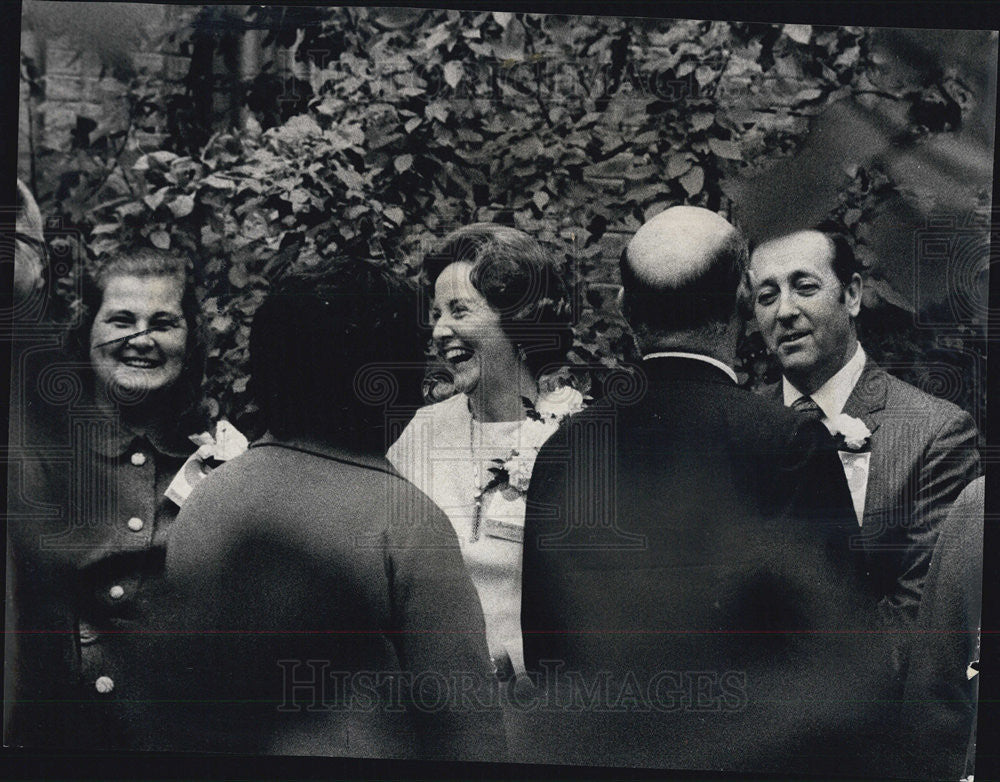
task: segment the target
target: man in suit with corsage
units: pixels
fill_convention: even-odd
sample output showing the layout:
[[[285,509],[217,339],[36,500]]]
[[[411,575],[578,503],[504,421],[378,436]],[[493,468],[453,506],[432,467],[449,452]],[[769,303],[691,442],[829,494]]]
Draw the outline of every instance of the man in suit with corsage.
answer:
[[[907,634],[915,621],[935,541],[941,525],[960,491],[980,473],[976,428],[970,416],[952,403],[927,394],[892,376],[872,361],[859,342],[856,321],[861,305],[862,279],[851,247],[842,236],[809,230],[769,240],[754,248],[748,274],[754,313],[766,343],[781,365],[783,376],[780,386],[769,390],[773,397],[808,417],[818,418],[841,439],[840,448],[860,527],[851,546],[863,556],[865,569],[879,601],[877,614],[896,637],[897,676],[904,672]]]
[[[630,384],[609,382],[610,397],[568,420],[539,452],[528,495],[523,568],[522,625],[527,666],[539,679],[538,702],[531,711],[542,761],[766,772],[865,771],[883,726],[878,691],[885,679],[881,634],[866,631],[875,606],[847,544],[856,527],[849,490],[832,439],[824,427],[739,387],[732,367],[740,325],[736,291],[748,258],[743,236],[721,216],[702,208],[677,205],[655,216],[639,229],[622,255],[623,308],[644,358]]]

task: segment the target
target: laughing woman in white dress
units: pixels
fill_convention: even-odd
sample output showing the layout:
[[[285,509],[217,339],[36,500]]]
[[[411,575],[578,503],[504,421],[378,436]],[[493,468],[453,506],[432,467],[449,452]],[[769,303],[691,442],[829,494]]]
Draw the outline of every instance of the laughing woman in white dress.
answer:
[[[572,338],[570,309],[564,283],[538,243],[520,230],[484,222],[459,229],[448,236],[440,250],[424,259],[424,270],[432,292],[433,341],[438,354],[450,365],[458,394],[420,410],[387,453],[395,469],[425,492],[447,514],[458,536],[464,560],[482,604],[490,653],[501,681],[524,675],[520,621],[522,548],[526,491],[537,451],[558,426],[561,417],[580,408],[582,397],[578,391],[565,385],[546,392],[539,389],[539,378],[563,365]]]

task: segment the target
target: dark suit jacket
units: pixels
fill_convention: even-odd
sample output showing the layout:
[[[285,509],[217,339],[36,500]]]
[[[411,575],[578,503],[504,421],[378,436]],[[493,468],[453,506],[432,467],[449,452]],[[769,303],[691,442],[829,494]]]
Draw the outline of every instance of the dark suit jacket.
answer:
[[[847,545],[855,521],[841,465],[824,428],[737,387],[720,369],[695,359],[647,360],[626,403],[598,405],[570,420],[540,451],[529,490],[524,552],[522,625],[527,666],[543,673],[542,690],[564,706],[538,710],[534,732],[554,762],[777,771],[867,769],[862,758],[885,725],[876,700],[882,678],[879,635],[866,632],[873,605]]]
[[[978,676],[968,677],[970,663],[978,662],[978,646],[981,616],[983,569],[984,479],[980,477],[963,491],[952,507],[940,531],[931,561],[918,616],[918,631],[914,639],[904,692],[903,719],[909,739],[899,756],[902,761],[901,775],[915,778],[960,779],[972,773],[970,752],[977,707]]]
[[[176,591],[160,603],[152,629],[158,642],[145,644],[159,676],[146,678],[150,695],[137,705],[146,735],[142,748],[335,756],[503,759],[505,750],[504,731],[487,654],[482,613],[449,521],[426,497],[392,470],[386,459],[351,453],[320,443],[266,441],[219,468],[199,484],[183,506],[167,546],[167,581]]]
[[[857,532],[854,547],[863,551],[874,587],[880,597],[879,612],[888,625],[906,632],[915,620],[937,534],[951,506],[963,488],[980,474],[976,427],[971,417],[955,405],[926,393],[890,375],[869,359],[855,388],[845,405],[843,413],[861,419],[872,433],[866,500],[861,530]],[[780,383],[768,392],[781,401]]]

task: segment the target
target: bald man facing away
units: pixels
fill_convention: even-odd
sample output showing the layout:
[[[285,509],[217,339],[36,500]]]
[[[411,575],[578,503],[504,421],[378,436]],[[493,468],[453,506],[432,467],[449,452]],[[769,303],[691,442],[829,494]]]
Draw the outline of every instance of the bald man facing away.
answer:
[[[732,366],[739,327],[735,293],[748,256],[744,238],[727,220],[705,209],[679,205],[657,215],[640,228],[622,256],[623,306],[644,358],[633,385],[570,420],[540,451],[529,490],[524,544],[522,621],[526,661],[539,680],[535,704],[525,710],[525,731],[539,751],[527,761],[790,773],[808,771],[862,772],[877,766],[877,738],[887,727],[878,702],[882,638],[865,631],[874,606],[848,544],[856,523],[841,464],[826,428],[738,387]]]

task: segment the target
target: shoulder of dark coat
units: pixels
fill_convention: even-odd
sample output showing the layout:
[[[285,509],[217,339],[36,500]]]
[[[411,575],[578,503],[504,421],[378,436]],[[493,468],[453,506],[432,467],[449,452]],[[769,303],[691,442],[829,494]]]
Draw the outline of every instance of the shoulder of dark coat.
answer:
[[[697,400],[705,415],[724,417],[734,440],[752,450],[773,451],[787,449],[802,438],[802,431],[813,433],[806,438],[808,448],[814,447],[823,437],[826,429],[805,426],[802,417],[787,408],[775,398],[732,385],[706,382]],[[546,443],[544,450],[565,446],[569,440],[569,431],[574,427],[593,425],[601,421],[617,421],[616,412],[648,407],[663,417],[671,415],[671,405],[665,400],[659,406],[656,389],[651,389],[643,397],[633,404],[619,406],[607,400],[600,400],[578,413],[564,419],[557,431]]]

